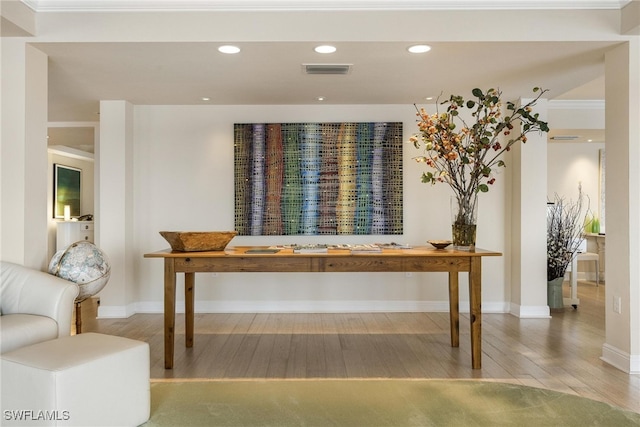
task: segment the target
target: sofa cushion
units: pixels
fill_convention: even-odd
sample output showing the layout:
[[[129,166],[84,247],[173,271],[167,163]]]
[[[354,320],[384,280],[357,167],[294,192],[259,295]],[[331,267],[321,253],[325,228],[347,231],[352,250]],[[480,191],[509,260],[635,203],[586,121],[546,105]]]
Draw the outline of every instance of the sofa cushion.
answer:
[[[150,370],[149,345],[145,342],[94,333],[85,333],[78,335],[65,337],[21,348],[0,357],[1,389],[11,391],[3,395],[0,401],[0,412],[22,409],[33,409],[61,415],[56,426],[138,426],[148,421],[150,410]],[[40,421],[28,425],[43,426],[47,423]],[[24,421],[10,425],[26,426]]]
[[[0,316],[0,335],[2,339],[0,343],[0,353],[5,353],[21,347],[57,338],[58,336],[58,325],[53,319],[43,316],[24,314],[9,314]]]

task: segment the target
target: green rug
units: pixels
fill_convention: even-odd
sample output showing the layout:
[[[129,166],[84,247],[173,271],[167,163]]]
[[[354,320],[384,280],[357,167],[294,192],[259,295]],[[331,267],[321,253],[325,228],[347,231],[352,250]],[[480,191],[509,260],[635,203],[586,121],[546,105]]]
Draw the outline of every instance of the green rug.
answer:
[[[151,418],[144,426],[323,426],[508,426],[640,426],[640,414],[620,409],[604,403],[572,395],[537,388],[493,382],[454,380],[250,380],[244,381],[216,380],[212,381],[154,382],[151,386]]]

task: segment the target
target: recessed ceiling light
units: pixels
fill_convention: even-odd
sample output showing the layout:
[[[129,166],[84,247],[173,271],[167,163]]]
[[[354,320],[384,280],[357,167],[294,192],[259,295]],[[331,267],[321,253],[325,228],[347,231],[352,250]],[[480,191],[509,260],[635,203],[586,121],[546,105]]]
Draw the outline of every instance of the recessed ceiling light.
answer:
[[[425,100],[429,101],[435,99],[431,96],[427,96],[429,97],[425,97]]]
[[[236,46],[228,45],[225,45],[218,47],[218,51],[222,53],[231,54],[235,54],[240,52],[240,48]]]
[[[319,101],[324,101],[325,99],[325,97],[324,96],[320,96],[316,98],[318,102]]]
[[[327,54],[336,52],[336,47],[329,45],[321,45],[314,48],[314,51],[318,53]]]
[[[204,101],[210,101],[211,98],[209,97],[202,97],[201,100]]]
[[[415,45],[408,47],[408,49],[407,50],[412,53],[423,53],[427,52],[431,50],[431,47],[427,45]]]

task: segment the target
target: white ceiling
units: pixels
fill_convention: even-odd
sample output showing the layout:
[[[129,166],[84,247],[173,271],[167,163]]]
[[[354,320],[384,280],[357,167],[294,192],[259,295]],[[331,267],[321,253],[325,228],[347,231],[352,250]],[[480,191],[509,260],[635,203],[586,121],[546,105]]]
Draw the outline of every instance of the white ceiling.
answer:
[[[610,42],[447,42],[431,43],[432,51],[419,55],[407,53],[407,42],[334,42],[338,52],[327,55],[316,54],[313,49],[319,42],[247,42],[236,44],[243,50],[237,55],[227,55],[217,52],[217,42],[85,43],[34,43],[49,56],[49,120],[53,122],[98,121],[99,100],[124,99],[136,104],[160,105],[231,105],[318,104],[317,97],[325,96],[324,104],[424,104],[426,97],[455,93],[467,95],[473,87],[499,87],[507,99],[529,96],[534,85],[549,89],[549,99],[604,100],[604,53],[614,45]],[[177,7],[176,1],[130,2],[29,0],[28,5],[41,8],[80,5],[160,5]],[[301,69],[304,63],[352,64],[349,75],[305,75]],[[185,3],[189,5],[227,6],[232,3],[243,6],[259,3],[263,5],[321,5],[316,1],[203,1]],[[449,5],[483,4],[489,8],[504,1],[476,1],[451,1]],[[351,0],[335,1],[331,4],[344,3],[354,7],[365,3],[381,5],[390,1],[368,2]],[[596,3],[619,6],[627,1],[604,0]],[[405,0],[392,5],[415,6],[418,2]],[[424,1],[434,7],[442,7],[445,2]],[[566,5],[569,1],[535,3]],[[58,137],[50,135],[50,144],[58,144]],[[519,2],[530,7],[532,2]]]
[[[217,52],[218,43],[202,42],[198,43],[43,43],[35,45],[49,55],[49,121],[96,121],[99,100],[124,99],[139,105],[234,105],[315,104],[319,96],[325,97],[324,104],[399,104],[426,103],[425,97],[453,93],[468,94],[473,87],[499,87],[508,99],[529,96],[534,85],[550,89],[549,98],[566,99],[568,91],[573,99],[603,99],[603,86],[600,79],[604,71],[604,52],[612,46],[608,42],[466,43],[433,43],[431,52],[419,55],[407,53],[407,43],[387,42],[333,43],[339,50],[326,56],[313,52],[314,42],[240,43],[241,53],[232,56]],[[352,64],[352,71],[346,75],[305,75],[302,65],[306,63]],[[211,101],[203,102],[201,97],[209,97]],[[500,56],[505,61],[495,61]]]

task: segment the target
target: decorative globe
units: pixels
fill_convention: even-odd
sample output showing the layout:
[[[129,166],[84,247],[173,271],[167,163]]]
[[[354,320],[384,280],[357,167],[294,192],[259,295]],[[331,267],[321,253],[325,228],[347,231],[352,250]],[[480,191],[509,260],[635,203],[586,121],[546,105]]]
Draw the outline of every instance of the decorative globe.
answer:
[[[65,249],[57,252],[52,258],[48,269],[49,273],[75,283],[79,286],[79,294],[75,302],[81,302],[101,291],[109,280],[111,267],[108,259],[105,253],[92,243],[84,241],[79,241],[70,245]]]

